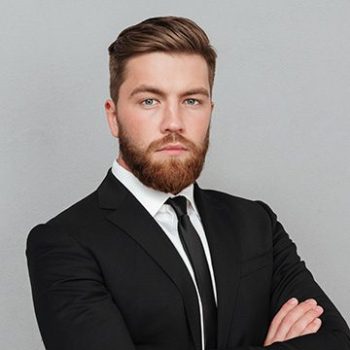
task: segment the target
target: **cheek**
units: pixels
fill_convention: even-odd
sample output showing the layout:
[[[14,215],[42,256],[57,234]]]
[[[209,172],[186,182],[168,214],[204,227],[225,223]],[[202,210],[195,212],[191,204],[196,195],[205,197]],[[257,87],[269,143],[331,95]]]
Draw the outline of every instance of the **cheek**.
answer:
[[[142,137],[145,135],[155,133],[157,128],[156,124],[158,119],[155,111],[145,110],[135,105],[130,106],[121,106],[119,113],[119,120],[122,125],[130,134],[137,135]]]
[[[206,120],[201,123],[198,124],[193,131],[193,137],[195,137],[197,142],[201,142],[205,139],[209,129],[209,122]]]
[[[143,135],[147,132],[147,124],[143,122],[139,116],[128,109],[120,109],[119,113],[119,117],[118,121],[119,127],[122,131],[129,139],[138,144],[139,140],[143,139]]]
[[[153,142],[156,138],[156,130],[151,126],[149,122],[144,123],[141,121],[136,122],[128,123],[127,130],[125,130],[130,141],[134,144],[140,148],[144,149],[148,147],[151,142]]]

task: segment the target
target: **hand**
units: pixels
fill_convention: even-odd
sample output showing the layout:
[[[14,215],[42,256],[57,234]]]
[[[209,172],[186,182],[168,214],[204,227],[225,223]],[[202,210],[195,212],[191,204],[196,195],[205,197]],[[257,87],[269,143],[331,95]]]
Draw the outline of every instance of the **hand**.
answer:
[[[313,298],[299,303],[295,297],[286,302],[272,320],[269,330],[264,343],[264,347],[276,342],[285,341],[289,339],[304,335],[315,333],[321,328],[321,321],[319,317],[323,312],[323,308],[317,305],[317,303]]]

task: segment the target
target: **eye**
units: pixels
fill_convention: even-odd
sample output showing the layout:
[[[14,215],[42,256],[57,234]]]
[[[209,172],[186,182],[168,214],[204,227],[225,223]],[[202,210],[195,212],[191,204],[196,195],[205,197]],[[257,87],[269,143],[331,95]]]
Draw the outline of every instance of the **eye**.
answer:
[[[157,100],[150,98],[148,98],[144,100],[141,103],[142,105],[147,106],[151,106],[155,105],[156,101]]]
[[[200,103],[199,100],[192,98],[188,98],[190,99],[186,99],[185,102],[186,104],[191,105],[198,105]]]

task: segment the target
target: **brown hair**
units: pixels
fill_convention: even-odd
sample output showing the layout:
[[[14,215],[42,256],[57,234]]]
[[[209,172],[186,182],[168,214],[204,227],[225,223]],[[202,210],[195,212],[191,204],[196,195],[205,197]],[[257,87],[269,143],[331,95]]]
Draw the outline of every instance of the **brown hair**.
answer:
[[[212,90],[215,73],[216,54],[214,48],[210,45],[209,40],[205,32],[195,23],[191,20],[183,17],[165,16],[167,17],[156,17],[147,19],[135,25],[128,27],[121,32],[116,40],[110,45],[108,49],[110,57],[109,67],[110,73],[110,95],[116,104],[118,97],[119,89],[125,78],[125,69],[127,61],[132,57],[137,55],[159,51],[161,52],[199,54],[206,60],[208,66],[210,90]]]

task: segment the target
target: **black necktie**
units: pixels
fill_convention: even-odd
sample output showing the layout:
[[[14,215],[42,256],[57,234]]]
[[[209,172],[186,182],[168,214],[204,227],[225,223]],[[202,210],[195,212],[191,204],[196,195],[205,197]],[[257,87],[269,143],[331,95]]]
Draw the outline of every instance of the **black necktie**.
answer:
[[[217,316],[216,307],[210,273],[207,261],[202,244],[197,232],[192,224],[188,215],[187,214],[187,199],[183,196],[177,196],[179,197],[170,198],[165,202],[173,207],[178,219],[178,232],[183,246],[193,268],[202,304],[203,313],[205,342],[206,346],[216,346],[216,338]]]

